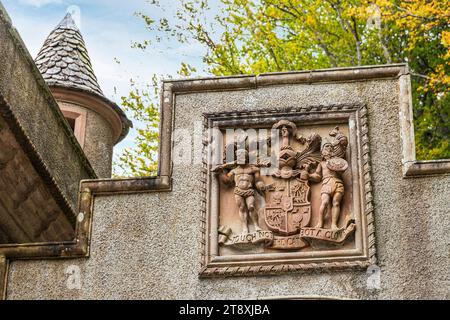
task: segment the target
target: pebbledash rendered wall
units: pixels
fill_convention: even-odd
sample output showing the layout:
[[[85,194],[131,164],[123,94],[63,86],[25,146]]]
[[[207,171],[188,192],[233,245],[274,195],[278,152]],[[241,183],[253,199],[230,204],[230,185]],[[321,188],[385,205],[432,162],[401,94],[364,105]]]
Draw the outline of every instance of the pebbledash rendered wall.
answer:
[[[11,261],[7,293],[7,299],[244,299],[323,297],[361,299],[408,299],[427,298],[450,299],[450,179],[448,161],[416,162],[412,142],[409,75],[407,65],[326,70],[322,71],[166,82],[163,87],[171,94],[163,98],[164,108],[172,108],[169,115],[164,115],[163,122],[169,123],[173,115],[173,129],[186,129],[193,134],[195,122],[202,121],[202,113],[294,108],[309,106],[347,104],[362,104],[367,105],[371,156],[377,266],[372,268],[380,280],[379,289],[367,270],[311,271],[272,276],[255,276],[203,279],[199,277],[200,266],[202,209],[201,198],[201,164],[174,165],[172,170],[164,163],[161,175],[172,173],[172,191],[122,194],[127,190],[121,190],[120,194],[96,195],[93,204],[93,218],[90,257],[86,259],[27,261]],[[170,161],[170,155],[166,155],[171,133],[163,130],[163,141],[161,161]]]

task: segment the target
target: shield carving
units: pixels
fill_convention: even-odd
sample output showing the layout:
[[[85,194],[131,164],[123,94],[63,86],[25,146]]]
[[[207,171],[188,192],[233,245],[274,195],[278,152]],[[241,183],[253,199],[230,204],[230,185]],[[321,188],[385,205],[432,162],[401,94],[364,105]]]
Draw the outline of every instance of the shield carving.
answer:
[[[304,181],[297,178],[292,178],[289,180],[284,180],[278,179],[273,189],[268,191],[266,195],[266,199],[268,198],[265,209],[265,221],[269,229],[277,234],[288,235],[296,234],[300,228],[308,225],[311,217],[311,205],[308,200],[309,196],[310,188],[307,181]]]

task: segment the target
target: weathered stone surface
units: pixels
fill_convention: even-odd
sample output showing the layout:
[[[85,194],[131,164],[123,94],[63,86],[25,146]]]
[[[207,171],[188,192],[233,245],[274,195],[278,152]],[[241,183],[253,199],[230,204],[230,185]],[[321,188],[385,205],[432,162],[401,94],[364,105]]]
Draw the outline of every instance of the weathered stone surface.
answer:
[[[71,224],[72,220],[66,216],[72,212],[64,212],[68,206],[61,208],[61,202],[55,199],[58,192],[50,190],[30,160],[30,150],[27,150],[20,138],[17,138],[9,128],[4,119],[0,114],[0,244],[15,244],[66,241],[72,240],[74,236],[74,228]]]
[[[84,142],[83,149],[98,177],[105,178],[111,177],[112,166],[113,148],[115,143],[112,130],[110,124],[100,115],[96,112],[90,109],[84,109],[86,112],[86,118],[85,136],[87,137]],[[62,109],[69,108],[82,108],[77,105],[67,102],[60,102],[59,104]]]
[[[222,141],[217,136],[218,145],[213,144],[212,148],[218,150],[219,159],[210,159],[214,162],[208,179],[196,178],[204,181],[205,201],[208,205],[204,207],[206,221],[203,277],[280,274],[290,270],[342,268],[366,268],[375,263],[375,249],[370,240],[375,234],[371,231],[367,232],[372,226],[372,215],[370,171],[361,168],[368,165],[370,140],[362,123],[367,122],[365,105],[312,106],[316,112],[312,113],[307,105],[299,109],[267,109],[256,112],[205,113],[207,127],[221,130]],[[267,125],[278,133],[271,136],[270,153],[278,153],[277,159],[267,158],[266,151],[257,157],[255,146],[257,133],[260,142],[267,141]],[[237,138],[250,123],[252,130],[246,131],[247,137]],[[233,159],[241,154],[241,164],[236,164]],[[267,166],[270,161],[273,171],[268,173]],[[229,130],[242,129],[233,133]],[[250,263],[253,268],[245,269]],[[225,152],[227,159],[222,159]]]
[[[75,212],[78,199],[78,187],[80,180],[95,177],[95,174],[74,136],[72,131],[68,126],[59,108],[16,30],[12,26],[3,7],[0,4],[0,93],[11,108],[14,115],[20,124],[24,132],[33,143],[34,147],[37,151],[54,179]]]
[[[173,166],[173,191],[169,193],[155,193],[109,196],[98,196],[95,201],[91,258],[84,260],[50,261],[12,261],[9,276],[8,299],[62,299],[87,298],[134,299],[138,298],[171,299],[261,298],[278,296],[329,296],[364,299],[389,299],[450,298],[450,261],[449,257],[450,237],[449,200],[450,176],[444,175],[403,179],[399,116],[399,88],[398,79],[355,82],[323,83],[271,86],[256,89],[222,92],[189,93],[177,96],[174,128],[194,132],[193,123],[201,121],[203,112],[239,111],[299,107],[307,105],[366,104],[369,114],[368,128],[371,144],[377,254],[380,270],[381,290],[367,289],[368,274],[364,271],[347,271],[282,275],[275,277],[250,277],[215,279],[199,279],[201,198],[200,181],[192,179],[201,173],[201,164]],[[70,290],[67,286],[67,268],[73,265],[79,267],[82,284],[80,290]]]

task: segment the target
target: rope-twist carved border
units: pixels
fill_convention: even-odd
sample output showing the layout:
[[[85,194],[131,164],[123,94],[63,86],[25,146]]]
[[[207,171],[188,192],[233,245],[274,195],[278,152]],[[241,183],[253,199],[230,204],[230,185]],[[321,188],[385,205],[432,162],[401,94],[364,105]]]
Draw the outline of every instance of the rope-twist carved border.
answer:
[[[203,146],[202,150],[202,158],[201,181],[201,185],[200,189],[202,206],[201,204],[201,225],[200,227],[202,235],[200,242],[201,267],[203,268],[205,267],[205,263],[208,258],[206,242],[207,242],[206,233],[207,235],[207,176],[208,172],[207,157],[207,151],[208,141],[207,130],[203,130],[202,135],[202,142]],[[203,127],[207,127],[208,123],[207,119],[205,117],[203,120]]]
[[[359,121],[358,129],[360,134],[360,154],[362,161],[360,170],[362,174],[364,194],[364,213],[366,217],[368,248],[368,259],[351,261],[288,263],[271,264],[268,262],[263,264],[247,266],[208,266],[209,258],[206,244],[208,240],[207,215],[207,182],[208,166],[206,156],[207,141],[204,139],[204,152],[202,168],[202,183],[201,235],[201,266],[200,277],[206,277],[270,275],[274,275],[319,270],[327,271],[338,270],[364,269],[377,262],[372,188],[370,145],[368,122],[368,111],[365,105],[353,104],[342,104],[344,105],[308,106],[297,108],[276,109],[252,111],[237,111],[217,113],[204,113],[204,134],[209,126],[209,120],[228,119],[241,119],[245,117],[263,118],[273,116],[279,117],[286,116],[299,116],[316,112],[321,113],[355,111]]]

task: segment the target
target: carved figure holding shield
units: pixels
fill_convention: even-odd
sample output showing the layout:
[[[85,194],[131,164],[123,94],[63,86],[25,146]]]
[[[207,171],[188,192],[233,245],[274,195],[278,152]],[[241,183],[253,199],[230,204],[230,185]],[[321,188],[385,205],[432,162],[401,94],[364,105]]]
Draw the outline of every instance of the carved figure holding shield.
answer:
[[[255,205],[255,191],[262,191],[265,189],[265,185],[263,181],[261,181],[260,174],[260,168],[256,165],[249,164],[248,150],[240,149],[236,151],[237,158],[236,167],[228,172],[221,175],[221,181],[227,184],[231,184],[234,182],[235,186],[234,193],[236,203],[239,209],[239,214],[242,225],[242,233],[249,233],[249,221],[251,222],[256,232],[257,231],[262,230],[259,225],[259,217]]]
[[[329,135],[334,138],[332,143],[326,142],[322,148],[322,160],[317,167],[316,171],[309,176],[309,180],[316,182],[322,182],[321,195],[321,205],[319,211],[319,220],[317,223],[316,228],[323,228],[325,216],[331,206],[331,230],[339,230],[338,223],[340,215],[340,207],[345,192],[344,185],[342,178],[342,174],[348,169],[348,162],[344,159],[348,143],[348,139],[340,132],[337,126]]]

